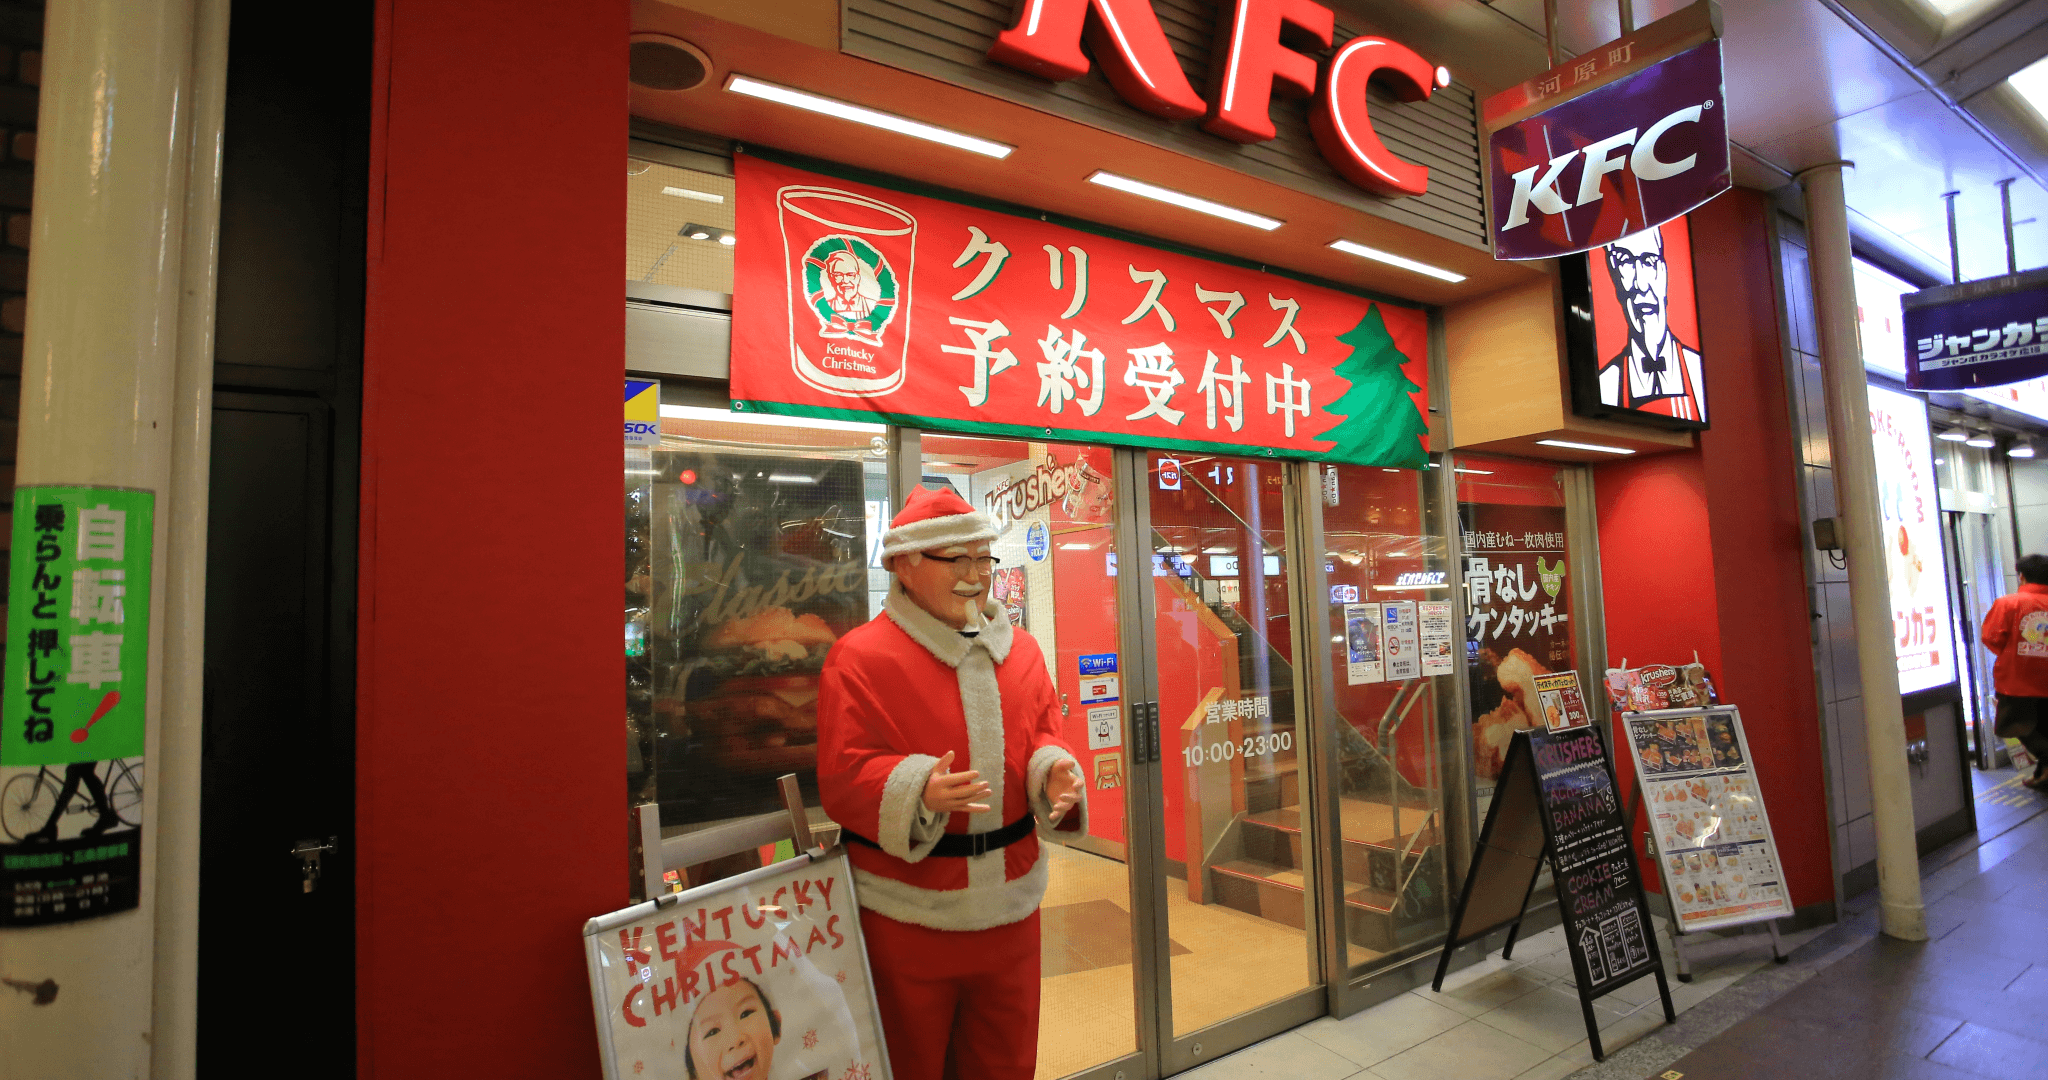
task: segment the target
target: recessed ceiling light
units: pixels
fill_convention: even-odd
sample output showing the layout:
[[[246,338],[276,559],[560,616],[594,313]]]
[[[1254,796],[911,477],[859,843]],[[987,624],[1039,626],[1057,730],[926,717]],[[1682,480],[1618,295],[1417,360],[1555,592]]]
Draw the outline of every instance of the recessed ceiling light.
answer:
[[[1446,67],[1442,66],[1438,66],[1435,71],[1436,84],[1440,88],[1448,88],[1451,83],[1451,75]]]
[[[735,234],[727,233],[719,237],[718,241],[721,245],[728,246],[733,246],[736,242]]]
[[[672,186],[664,186],[661,193],[665,195],[706,202],[722,204],[726,199],[722,194],[712,193]]]
[[[1943,441],[1956,442],[1963,442],[1969,438],[1969,432],[1962,429],[1947,429],[1937,434],[1936,438]]]
[[[907,135],[999,159],[1007,158],[1014,147],[846,102],[738,75],[731,75],[724,86],[728,91]]]
[[[1087,178],[1089,182],[1269,231],[1279,227],[1283,221],[1232,207],[1203,198],[1104,171],[1098,171]]]
[[[1563,440],[1539,439],[1536,444],[1560,448],[1626,455],[1637,453],[1636,449],[1597,444],[1583,443]]]
[[[1347,240],[1339,239],[1327,245],[1332,249],[1377,261],[1452,283],[1461,282],[1466,279],[1465,275],[1433,266]]]

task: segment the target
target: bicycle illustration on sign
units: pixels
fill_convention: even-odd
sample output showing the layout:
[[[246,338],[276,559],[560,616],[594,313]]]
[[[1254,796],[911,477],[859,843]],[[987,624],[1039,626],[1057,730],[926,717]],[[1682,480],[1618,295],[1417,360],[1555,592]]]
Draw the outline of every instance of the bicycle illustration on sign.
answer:
[[[80,836],[95,836],[115,829],[140,827],[142,812],[143,766],[141,757],[100,762],[82,762],[63,767],[42,766],[31,772],[20,772],[0,787],[0,829],[10,841],[28,844],[55,842],[59,837],[59,825],[65,818],[96,812],[94,821],[76,834]],[[85,788],[86,798],[76,799],[80,786]],[[100,774],[101,766],[108,768],[105,777]]]

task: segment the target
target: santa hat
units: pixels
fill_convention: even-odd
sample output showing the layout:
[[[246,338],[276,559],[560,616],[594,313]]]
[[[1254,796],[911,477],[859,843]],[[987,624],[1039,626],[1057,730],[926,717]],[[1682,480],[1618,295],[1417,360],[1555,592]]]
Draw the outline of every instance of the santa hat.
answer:
[[[901,512],[892,520],[890,529],[884,535],[881,557],[885,559],[893,555],[924,551],[996,539],[997,533],[991,521],[983,514],[975,510],[950,487],[938,490],[920,487],[913,491]]]

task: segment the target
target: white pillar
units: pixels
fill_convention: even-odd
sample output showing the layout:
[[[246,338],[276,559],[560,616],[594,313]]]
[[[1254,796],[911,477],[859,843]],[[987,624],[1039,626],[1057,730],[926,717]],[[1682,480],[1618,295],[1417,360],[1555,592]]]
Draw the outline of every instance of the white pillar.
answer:
[[[1842,174],[1851,163],[1837,161],[1800,172],[1807,215],[1810,275],[1819,339],[1838,518],[1846,556],[1857,646],[1877,853],[1882,932],[1908,942],[1927,939],[1920,883],[1915,824],[1894,643],[1894,632],[1866,386],[1858,338],[1851,249]]]
[[[158,802],[152,1063],[152,1080],[188,1080],[196,1075],[199,960],[201,773],[206,579],[218,239],[230,0],[193,0],[190,157],[187,174],[178,335],[172,410],[170,497],[161,508],[168,540],[159,587],[164,597],[161,738],[147,771],[165,795]]]
[[[196,906],[196,657],[200,622],[192,601],[203,598],[204,516],[204,457],[198,460],[198,502],[191,506],[192,451],[206,452],[190,425],[206,413],[190,380],[210,358],[212,210],[203,210],[193,222],[209,236],[188,238],[188,182],[197,90],[216,104],[208,154],[217,154],[219,86],[194,80],[195,49],[224,66],[224,4],[208,9],[205,46],[195,34],[195,0],[51,0],[47,8],[16,483],[131,487],[156,492],[148,695],[141,897],[138,909],[67,924],[0,931],[0,970],[10,978],[57,984],[55,1000],[36,1006],[25,993],[0,994],[0,1080],[130,1080],[152,1074],[159,888],[165,839],[178,868],[162,876],[172,887],[169,924],[177,929],[166,974],[187,980],[166,992],[188,998],[195,992],[186,950]],[[194,669],[168,675],[166,643],[174,633],[181,638],[172,653]],[[200,297],[187,277],[194,257],[204,258]]]

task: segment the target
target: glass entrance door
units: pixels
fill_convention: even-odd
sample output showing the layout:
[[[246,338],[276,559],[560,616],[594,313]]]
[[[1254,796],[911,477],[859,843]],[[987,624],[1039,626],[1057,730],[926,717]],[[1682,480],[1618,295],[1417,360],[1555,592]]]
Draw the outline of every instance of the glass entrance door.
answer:
[[[1159,799],[1149,810],[1158,815],[1163,942],[1154,942],[1166,959],[1161,1021],[1167,1071],[1198,1064],[1322,1012],[1317,957],[1304,751],[1307,713],[1298,689],[1289,577],[1289,514],[1284,465],[1255,459],[1151,452],[1143,455],[1143,538],[1150,565],[1143,601],[1150,693],[1158,731]]]
[[[1322,1013],[1304,830],[1303,711],[1297,704],[1287,558],[1289,546],[1283,466],[1246,459],[1195,457],[929,433],[919,437],[924,485],[952,487],[996,523],[994,594],[1041,646],[1087,786],[1089,836],[1047,846],[1048,886],[1042,910],[1040,1080],[1080,1075],[1135,1080],[1178,1072]]]

